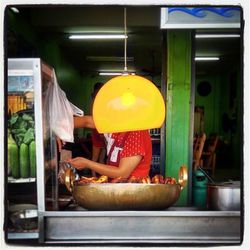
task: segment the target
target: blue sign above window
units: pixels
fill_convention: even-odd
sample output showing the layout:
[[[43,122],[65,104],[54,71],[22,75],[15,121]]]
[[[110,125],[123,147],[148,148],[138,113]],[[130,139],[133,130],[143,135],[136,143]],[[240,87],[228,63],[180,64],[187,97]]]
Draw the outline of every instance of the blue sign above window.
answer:
[[[183,29],[204,28],[202,29],[211,28],[240,28],[241,20],[241,14],[242,8],[237,6],[238,7],[219,7],[221,8],[213,7],[197,7],[191,8],[181,7],[161,8],[161,29]]]

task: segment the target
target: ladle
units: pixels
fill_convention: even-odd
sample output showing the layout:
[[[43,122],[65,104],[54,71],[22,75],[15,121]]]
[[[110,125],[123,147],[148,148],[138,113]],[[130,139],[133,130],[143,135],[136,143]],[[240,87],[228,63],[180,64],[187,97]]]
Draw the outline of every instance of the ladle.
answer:
[[[199,170],[206,176],[210,183],[215,183],[215,182],[211,176],[203,169],[200,167],[198,167],[198,171]]]

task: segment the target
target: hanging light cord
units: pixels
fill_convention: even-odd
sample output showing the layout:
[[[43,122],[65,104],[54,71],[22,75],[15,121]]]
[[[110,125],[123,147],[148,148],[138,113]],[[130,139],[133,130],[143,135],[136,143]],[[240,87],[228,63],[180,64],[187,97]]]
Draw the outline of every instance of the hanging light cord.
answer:
[[[124,33],[125,37],[124,42],[124,71],[127,71],[127,17],[126,8],[124,8]]]

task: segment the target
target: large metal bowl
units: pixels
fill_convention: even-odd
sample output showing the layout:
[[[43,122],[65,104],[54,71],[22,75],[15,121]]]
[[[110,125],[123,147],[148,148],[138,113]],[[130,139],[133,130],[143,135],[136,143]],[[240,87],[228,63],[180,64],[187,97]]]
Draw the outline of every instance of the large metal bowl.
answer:
[[[165,209],[174,204],[178,199],[182,190],[185,186],[187,181],[187,172],[186,167],[182,166],[179,172],[179,184],[152,184],[130,183],[104,183],[94,184],[78,183],[73,181],[72,170],[69,169],[66,173],[65,183],[67,188],[71,191],[74,198],[78,205],[90,210],[152,210]]]
[[[87,209],[94,210],[140,210],[163,209],[168,207],[173,204],[178,200],[181,190],[180,184],[173,184],[175,185],[167,184],[150,184],[128,183],[104,183],[102,184],[83,184],[75,185],[73,189],[73,196],[77,203],[81,206]]]

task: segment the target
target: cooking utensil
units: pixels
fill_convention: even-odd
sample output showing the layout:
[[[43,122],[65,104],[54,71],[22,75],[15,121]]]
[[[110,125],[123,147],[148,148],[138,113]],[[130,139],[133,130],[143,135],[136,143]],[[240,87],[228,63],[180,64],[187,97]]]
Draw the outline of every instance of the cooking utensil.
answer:
[[[200,167],[198,167],[198,171],[199,169],[207,178],[210,183],[214,183],[214,181],[212,177],[203,169]]]
[[[240,202],[240,182],[223,182],[221,183],[208,183],[207,186],[207,208],[212,210],[216,210],[231,211],[240,210],[241,203]]]
[[[65,184],[69,191],[71,191],[76,203],[84,208],[92,210],[146,210],[165,209],[174,204],[178,199],[182,189],[186,186],[187,180],[187,169],[185,166],[181,166],[179,172],[179,177],[178,184],[152,184],[130,183],[104,183],[98,184],[90,183],[86,184],[74,182],[75,177],[71,169],[66,170]]]
[[[74,180],[79,179],[79,175],[77,174],[76,169],[71,166],[71,164],[65,161],[60,161],[59,166],[58,178],[60,182],[60,183],[64,184],[65,178],[66,178],[65,174],[67,169],[71,169],[72,171],[72,178],[74,178]]]

